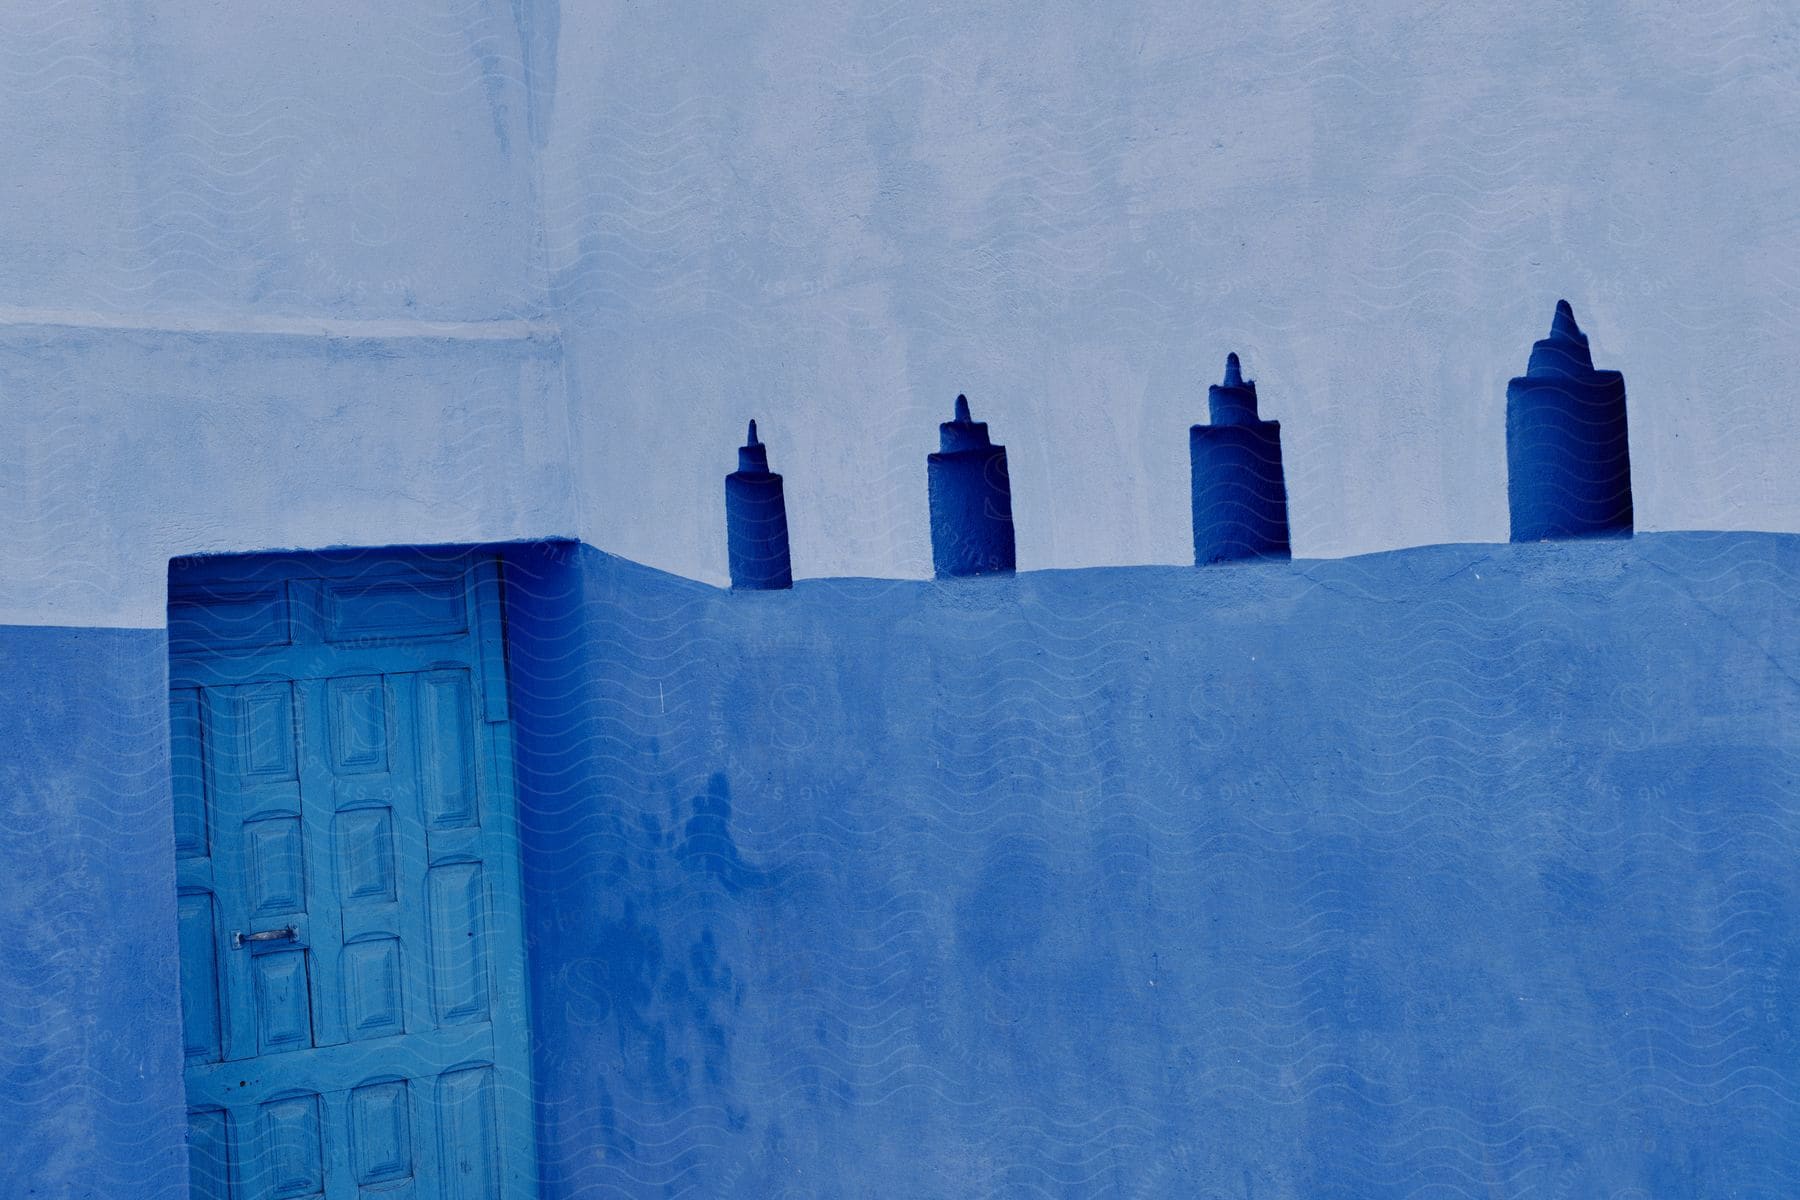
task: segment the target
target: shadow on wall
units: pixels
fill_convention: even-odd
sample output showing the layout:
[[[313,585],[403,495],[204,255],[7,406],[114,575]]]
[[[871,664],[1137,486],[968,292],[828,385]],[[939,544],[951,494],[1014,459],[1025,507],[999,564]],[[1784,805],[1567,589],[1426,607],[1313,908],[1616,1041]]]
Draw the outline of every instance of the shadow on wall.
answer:
[[[717,589],[679,580],[666,612],[676,623],[674,640],[652,649],[600,615],[610,604],[630,601],[580,569],[586,553],[570,543],[545,543],[506,550],[509,671],[516,735],[526,927],[532,963],[532,1011],[540,1160],[546,1197],[583,1194],[571,1149],[601,1143],[630,1158],[659,1156],[661,1146],[703,1135],[711,1124],[741,1132],[752,1118],[748,1101],[736,1094],[735,1032],[742,1024],[743,983],[719,952],[732,907],[782,884],[787,874],[748,862],[734,839],[731,789],[717,770],[685,786],[660,777],[656,804],[615,804],[613,785],[635,775],[639,750],[620,746],[628,758],[611,760],[612,720],[634,709],[652,726],[687,708],[686,664],[707,659],[718,649],[702,622],[684,626],[689,601]],[[727,500],[734,518],[764,516],[781,501],[753,432]],[[667,690],[636,697],[619,692],[615,653],[597,649],[616,635],[615,650],[654,674],[653,660],[663,660]],[[724,1096],[705,1119],[656,1131],[635,1120],[643,1108],[690,1108]],[[676,929],[665,917],[672,904],[695,916],[695,924]],[[598,905],[584,891],[592,885],[611,899]],[[768,562],[752,554],[748,566],[759,572]]]

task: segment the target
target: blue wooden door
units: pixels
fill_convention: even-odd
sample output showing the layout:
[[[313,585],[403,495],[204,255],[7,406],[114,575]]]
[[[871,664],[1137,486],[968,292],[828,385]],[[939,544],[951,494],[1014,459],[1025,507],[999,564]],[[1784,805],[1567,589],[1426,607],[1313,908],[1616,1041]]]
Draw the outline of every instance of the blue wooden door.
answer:
[[[172,572],[169,626],[179,929],[192,1191],[197,1200],[525,1200],[536,1195],[518,857],[496,559],[363,555],[260,557]]]

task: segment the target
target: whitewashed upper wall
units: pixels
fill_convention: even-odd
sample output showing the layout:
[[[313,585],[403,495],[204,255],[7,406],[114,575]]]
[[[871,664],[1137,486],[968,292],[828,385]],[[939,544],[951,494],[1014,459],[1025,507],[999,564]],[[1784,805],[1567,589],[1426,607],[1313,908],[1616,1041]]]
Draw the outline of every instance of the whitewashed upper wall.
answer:
[[[506,0],[444,0],[383,6],[345,0],[296,5],[15,0],[0,6],[0,594],[0,622],[162,625],[167,558],[199,551],[530,536],[573,531],[560,360],[553,322],[545,318],[523,23]]]
[[[603,548],[709,581],[725,578],[721,484],[747,416],[757,416],[787,485],[798,575],[927,573],[924,459],[959,390],[1011,451],[1021,568],[1185,560],[1188,550],[1186,435],[1228,350],[1238,350],[1285,435],[1296,554],[1329,556],[1416,543],[1505,537],[1504,392],[1561,296],[1572,300],[1601,366],[1624,371],[1629,389],[1639,528],[1800,528],[1792,383],[1800,367],[1800,220],[1791,199],[1800,169],[1800,17],[1774,2],[1707,10],[1536,2],[1510,6],[1132,5],[870,3],[729,10],[544,0],[268,5],[24,0],[0,12],[0,622],[159,624],[166,557],[198,550],[579,534]]]
[[[1562,296],[1571,299],[1601,366],[1623,370],[1628,384],[1640,528],[1800,528],[1794,400],[1800,313],[1800,11],[1786,5],[1452,4],[949,4],[871,0],[866,3],[695,10],[655,5],[566,6],[543,167],[547,251],[585,437],[579,477],[592,541],[651,564],[719,580],[725,571],[718,482],[748,416],[758,415],[774,469],[785,472],[797,575],[927,573],[924,458],[960,390],[1010,451],[1020,568],[1188,560],[1187,433],[1232,348],[1258,380],[1265,413],[1284,422],[1295,554],[1331,556],[1418,543],[1505,538],[1504,395]]]
[[[103,3],[92,0],[11,0],[0,7],[0,170],[8,219],[0,223],[0,302],[8,308],[112,313],[317,314],[464,320],[528,314],[539,308],[526,74],[519,29],[507,0],[443,0],[387,6],[339,0],[294,5],[217,2]]]
[[[6,568],[0,575],[0,624],[162,626],[168,559],[179,555],[273,548],[467,542],[570,531],[566,420],[555,344],[527,339],[430,338],[13,327],[0,336],[0,389],[9,417],[0,430],[0,478],[7,480],[0,521]]]

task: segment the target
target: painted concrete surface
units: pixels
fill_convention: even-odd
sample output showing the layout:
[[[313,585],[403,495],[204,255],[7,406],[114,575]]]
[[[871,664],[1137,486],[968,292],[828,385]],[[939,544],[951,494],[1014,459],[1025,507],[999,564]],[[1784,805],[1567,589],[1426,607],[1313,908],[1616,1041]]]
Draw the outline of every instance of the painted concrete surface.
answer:
[[[0,882],[0,1196],[46,1200],[179,1200],[187,1195],[167,722],[167,647],[161,631],[0,627],[0,840],[6,859]]]
[[[537,3],[448,0],[388,7],[338,0],[278,13],[197,0],[168,4],[49,0],[0,7],[0,446],[0,623],[160,627],[168,557],[208,551],[452,541],[574,532],[556,327],[546,316],[530,95]]]
[[[114,314],[311,315],[453,321],[531,314],[543,295],[533,250],[537,220],[532,183],[528,52],[522,45],[518,5],[481,0],[386,7],[331,0],[299,10],[263,12],[204,0],[165,4],[43,0],[0,6],[0,82],[10,102],[0,106],[0,177],[6,178],[8,219],[0,222],[1,306]]]
[[[785,475],[796,575],[930,573],[925,461],[950,398],[965,390],[1008,452],[1022,568],[1184,561],[1189,551],[1184,437],[1225,350],[1239,350],[1283,432],[1294,549],[1304,557],[1506,534],[1504,394],[1561,295],[1629,389],[1637,528],[1800,528],[1793,380],[1793,14],[1775,3],[1670,13],[1562,3],[1437,9],[1147,5],[1102,16],[1071,7],[891,5],[717,14],[532,0],[258,9],[55,1],[0,9],[0,454],[1,759],[0,992],[0,1193],[62,1197],[170,1197],[182,1192],[161,633],[166,560],[190,552],[576,535],[659,568],[724,582],[723,474],[752,415]],[[1550,1195],[1791,1194],[1797,1189],[1794,912],[1794,539],[1681,534],[1606,546],[1436,547],[1376,558],[1203,573],[1137,568],[954,583],[809,582],[787,595],[731,596],[586,551],[521,605],[571,603],[588,624],[521,634],[538,742],[533,853],[543,1138],[553,1194]]]
[[[1242,1195],[1789,1195],[1800,1172],[1795,888],[1800,538],[1666,533],[1623,542],[1432,547],[1340,562],[1037,573],[944,582],[814,581],[780,593],[728,593],[570,546],[509,552],[545,1195]],[[178,1197],[184,1186],[162,634],[5,627],[1,822],[12,865],[0,881],[4,1042],[0,1191],[47,1197]]]
[[[1601,367],[1623,371],[1630,391],[1638,528],[1800,528],[1799,440],[1785,402],[1800,361],[1787,319],[1800,297],[1789,235],[1800,91],[1789,85],[1793,12],[1775,2],[1678,12],[1543,0],[1508,6],[1362,6],[1142,3],[1125,14],[1066,5],[860,4],[719,12],[546,0],[431,0],[391,7],[337,0],[277,14],[200,1],[158,5],[55,0],[0,6],[0,345],[0,560],[32,567],[0,574],[0,621],[156,626],[161,556],[196,551],[572,534],[652,566],[724,583],[722,476],[747,418],[756,417],[785,475],[797,575],[930,575],[925,463],[952,397],[963,391],[1009,453],[1021,568],[1187,561],[1185,441],[1226,351],[1238,350],[1283,431],[1294,551],[1308,557],[1506,535],[1504,396],[1559,296],[1574,302]],[[167,431],[190,411],[215,412],[219,355],[259,356],[272,329],[317,357],[270,394],[301,413],[345,413],[310,437],[267,439],[253,372],[220,419],[248,431],[222,457],[175,462]],[[443,338],[488,347],[460,358],[473,399],[439,399],[455,449],[416,461],[418,387],[436,388]],[[498,472],[541,465],[488,407],[502,400],[526,422],[555,415],[558,481],[497,482]],[[502,386],[519,322],[541,341],[543,380]],[[147,531],[139,514],[188,483],[201,499],[186,517]]]
[[[1504,393],[1565,296],[1591,336],[1597,366],[1623,371],[1629,389],[1638,529],[1800,529],[1800,439],[1787,404],[1800,359],[1790,320],[1800,295],[1788,200],[1800,151],[1800,90],[1792,86],[1793,9],[1763,1],[1690,9],[1544,0],[1502,6],[1151,1],[1126,8],[1060,3],[966,5],[868,0],[838,7],[749,7],[696,22],[679,7],[568,4],[561,13],[541,164],[547,264],[584,431],[579,469],[588,542],[676,573],[723,581],[714,482],[745,417],[755,416],[785,470],[797,576],[931,574],[921,462],[959,391],[1008,449],[1021,569],[1188,562],[1186,429],[1200,417],[1226,351],[1238,351],[1283,433],[1295,554],[1323,558],[1416,544],[1506,539]]]
[[[5,480],[0,520],[7,567],[0,575],[0,622],[162,627],[171,557],[252,549],[463,542],[568,532],[576,521],[566,461],[568,430],[556,344],[533,337],[313,336],[225,331],[95,330],[39,327],[0,329],[0,477]]]
[[[1629,541],[1431,547],[1342,561],[1042,573],[937,582],[803,581],[792,592],[724,593],[581,548],[519,555],[512,565],[513,660],[520,743],[546,1196],[1303,1197],[1792,1195],[1800,1175],[1800,975],[1794,960],[1800,842],[1799,538],[1772,535],[1648,534]]]

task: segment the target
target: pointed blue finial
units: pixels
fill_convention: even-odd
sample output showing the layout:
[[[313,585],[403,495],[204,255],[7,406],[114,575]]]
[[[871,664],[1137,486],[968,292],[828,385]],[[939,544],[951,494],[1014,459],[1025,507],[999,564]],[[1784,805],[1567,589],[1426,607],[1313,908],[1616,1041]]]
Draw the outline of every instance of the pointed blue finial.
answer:
[[[988,447],[990,443],[987,423],[973,420],[966,395],[960,394],[956,397],[952,421],[940,423],[940,452],[945,453]]]
[[[1549,335],[1534,344],[1524,374],[1508,382],[1506,418],[1510,536],[1513,542],[1532,542],[1554,538],[1630,536],[1634,526],[1625,384],[1620,372],[1595,369],[1589,344],[1567,300],[1558,300]]]
[[[768,448],[759,441],[756,421],[752,418],[748,423],[747,439],[744,445],[739,448],[739,472],[745,472],[768,474]]]
[[[1585,340],[1573,314],[1572,307],[1566,299],[1558,299],[1550,335],[1551,340]]]
[[[1588,339],[1578,326],[1570,304],[1565,300],[1558,300],[1551,329],[1546,337],[1534,344],[1526,372],[1526,377],[1577,377],[1593,370]]]
[[[792,584],[789,544],[782,476],[769,470],[768,448],[759,441],[756,420],[749,421],[746,442],[738,451],[738,470],[725,478],[725,490],[729,568],[733,588],[752,590],[786,589]]]
[[[953,420],[939,424],[939,451],[928,456],[928,486],[934,571],[938,578],[1013,571],[1016,563],[1010,487],[1005,447],[991,442],[986,422],[974,422],[966,395],[957,395]]]
[[[1289,559],[1290,553],[1285,484],[1278,422],[1259,418],[1255,381],[1245,380],[1237,352],[1227,356],[1222,383],[1208,387],[1209,425],[1194,425],[1190,430],[1193,531],[1196,564],[1259,558]]]
[[[1253,424],[1259,421],[1255,383],[1244,379],[1239,356],[1234,351],[1227,356],[1222,383],[1209,386],[1208,401],[1212,422],[1216,425],[1239,424]]]

